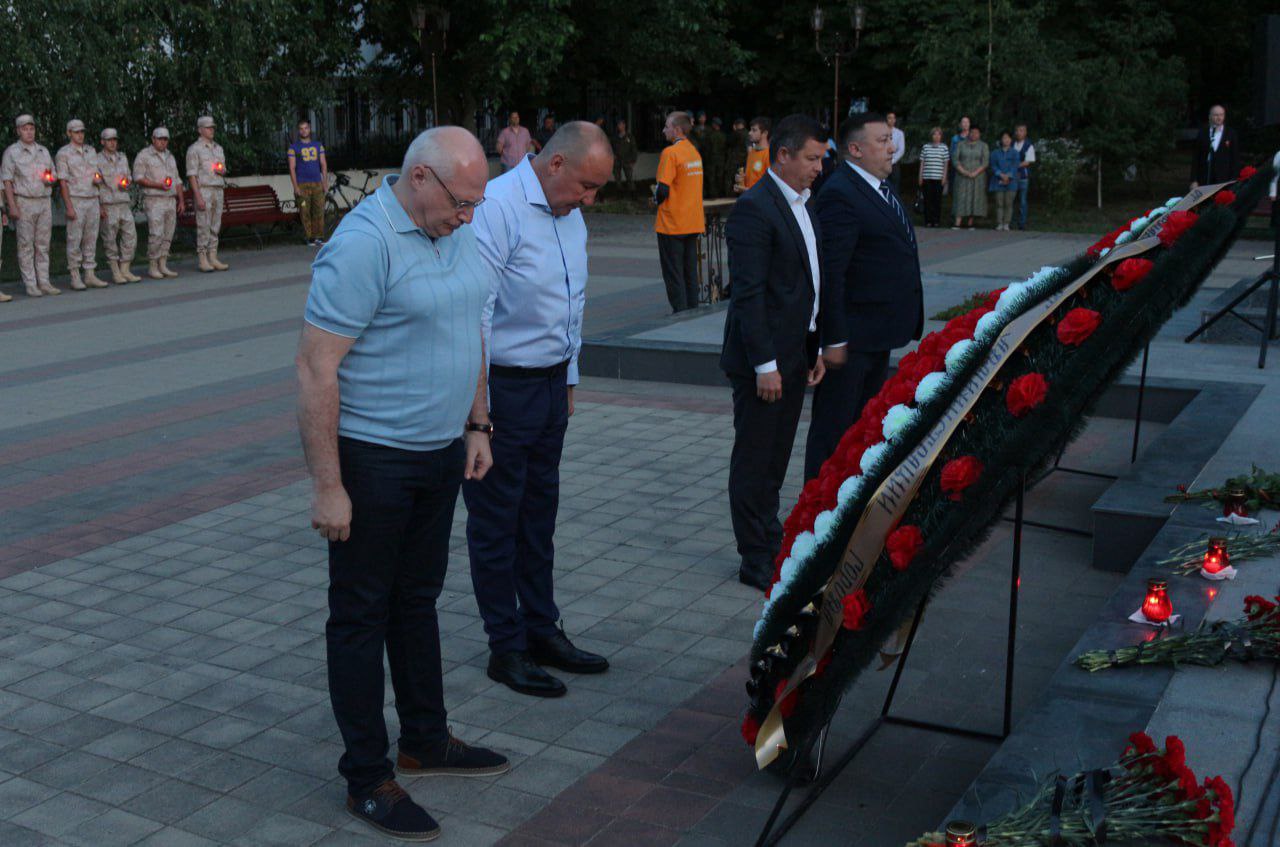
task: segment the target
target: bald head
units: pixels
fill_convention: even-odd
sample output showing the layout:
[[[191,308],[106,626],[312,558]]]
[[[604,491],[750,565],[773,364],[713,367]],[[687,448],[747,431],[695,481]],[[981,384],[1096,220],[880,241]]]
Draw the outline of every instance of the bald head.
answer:
[[[598,125],[584,121],[573,121],[562,125],[545,145],[537,157],[545,161],[558,154],[569,160],[578,160],[583,159],[597,152],[608,152],[612,156],[611,144],[606,134]]]
[[[406,152],[401,169],[403,174],[409,172],[414,165],[428,165],[444,179],[462,175],[463,171],[479,167],[487,175],[487,163],[483,148],[475,136],[460,126],[441,126],[424,131],[413,140]]]
[[[400,175],[393,188],[398,200],[417,226],[432,238],[444,237],[471,221],[475,205],[482,200],[488,176],[488,165],[482,146],[470,132],[454,125],[429,129],[417,136],[406,151]]]
[[[533,167],[553,214],[563,216],[584,205],[593,205],[597,193],[609,180],[613,167],[613,152],[608,137],[598,125],[584,121],[572,121],[561,126],[534,159]]]

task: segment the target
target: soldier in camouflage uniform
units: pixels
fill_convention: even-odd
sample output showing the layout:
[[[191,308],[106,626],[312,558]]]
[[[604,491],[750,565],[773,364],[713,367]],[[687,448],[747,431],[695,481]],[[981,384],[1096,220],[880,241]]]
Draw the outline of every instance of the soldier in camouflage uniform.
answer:
[[[186,155],[186,167],[196,211],[197,235],[197,249],[200,271],[206,272],[227,270],[229,266],[218,260],[217,252],[223,205],[226,169],[225,154],[222,147],[214,141],[215,123],[211,116],[201,116],[196,123],[200,138],[188,148]]]
[[[747,154],[747,148],[749,143],[745,120],[741,118],[735,118],[727,142],[723,190],[724,196],[731,196],[738,171],[745,169]]]
[[[0,178],[4,183],[9,217],[16,221],[18,262],[27,296],[57,295],[62,292],[49,282],[49,247],[51,235],[51,192],[56,179],[53,160],[46,148],[35,141],[36,129],[33,117],[25,113],[15,120],[19,140],[6,149],[0,162]]]
[[[132,183],[127,155],[118,149],[119,144],[117,130],[105,127],[99,137],[104,149],[98,154],[97,167],[102,179],[98,189],[101,208],[101,232],[104,248],[112,273],[112,281],[117,284],[141,281],[141,277],[134,275],[130,268],[136,249],[136,228],[132,212],[129,188]]]
[[[2,255],[3,229],[9,225],[6,202],[4,196],[4,192],[0,189],[0,255]],[[0,292],[0,302],[9,302],[14,298],[4,292]]]
[[[144,207],[148,224],[148,276],[155,280],[179,276],[167,266],[167,259],[175,228],[177,215],[182,213],[185,205],[184,193],[175,158],[168,150],[169,132],[166,127],[156,127],[153,132],[151,145],[139,152],[134,163],[134,181],[142,187]]]
[[[96,152],[92,146],[84,144],[85,128],[82,121],[74,119],[67,123],[68,143],[58,150],[55,160],[60,189],[66,212],[66,253],[72,290],[84,290],[88,287],[99,288],[108,287],[106,283],[95,276],[96,250],[100,218],[98,187],[102,180],[98,169]]]
[[[721,118],[715,117],[710,121],[710,128],[704,137],[704,197],[713,198],[720,196],[726,160],[726,139],[722,129]]]

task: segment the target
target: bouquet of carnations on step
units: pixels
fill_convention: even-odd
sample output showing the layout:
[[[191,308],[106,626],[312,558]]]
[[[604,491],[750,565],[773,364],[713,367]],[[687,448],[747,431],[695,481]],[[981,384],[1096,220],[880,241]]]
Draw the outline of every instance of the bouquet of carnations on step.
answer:
[[[1080,847],[1109,844],[1147,845],[1177,843],[1207,847],[1234,847],[1230,837],[1235,822],[1232,789],[1217,775],[1200,782],[1186,764],[1184,746],[1176,736],[1167,737],[1163,751],[1145,733],[1134,733],[1119,762],[1109,768],[1054,777],[1042,783],[1034,799],[1020,809],[982,827],[963,821],[950,821],[944,833],[931,833],[912,842],[906,847],[956,847],[982,844],[986,847],[1043,847],[1049,845]]]
[[[1280,661],[1280,596],[1271,601],[1256,595],[1245,597],[1245,618],[1233,621],[1202,622],[1195,631],[1182,635],[1153,639],[1136,645],[1109,650],[1094,650],[1083,653],[1074,660],[1078,666],[1091,672],[1109,668],[1139,664],[1181,664],[1214,666],[1231,657],[1245,662],[1254,659]]]

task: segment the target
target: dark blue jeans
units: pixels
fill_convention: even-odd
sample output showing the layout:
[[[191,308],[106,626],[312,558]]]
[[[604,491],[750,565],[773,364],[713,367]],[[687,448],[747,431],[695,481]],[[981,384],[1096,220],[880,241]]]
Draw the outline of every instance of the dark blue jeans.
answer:
[[[1017,181],[1017,199],[1015,215],[1015,220],[1016,226],[1020,229],[1025,229],[1028,217],[1028,202],[1029,178],[1019,178]]]
[[[566,377],[563,369],[549,376],[506,376],[491,372],[489,383],[491,416],[495,431],[492,442],[494,465],[482,480],[465,481],[462,491],[468,512],[467,537],[474,591],[493,654],[527,650],[527,636],[544,637],[553,634],[559,617],[553,590],[554,536],[559,496],[559,466],[568,419]]]
[[[350,539],[329,544],[330,585],[328,594],[330,613],[326,631],[331,702],[346,749],[338,765],[352,795],[360,796],[394,775],[382,705],[385,699],[383,656],[385,649],[401,728],[400,747],[414,752],[446,742],[448,733],[443,695],[439,632],[436,605],[446,572],[452,520],[466,457],[461,439],[438,451],[409,451],[343,437],[338,440],[342,480],[353,506]]]

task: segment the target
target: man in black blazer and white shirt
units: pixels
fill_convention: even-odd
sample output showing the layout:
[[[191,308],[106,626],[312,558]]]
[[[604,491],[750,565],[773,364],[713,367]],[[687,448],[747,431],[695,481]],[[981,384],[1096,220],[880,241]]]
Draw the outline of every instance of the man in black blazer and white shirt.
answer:
[[[824,364],[819,355],[819,304],[825,300],[821,271],[821,235],[807,205],[810,185],[821,171],[825,145],[821,125],[804,115],[791,115],[777,124],[771,136],[769,172],[739,198],[725,227],[732,292],[726,319],[721,364],[733,387],[735,439],[730,463],[729,494],[732,521],[741,561],[739,581],[766,590],[771,582],[773,562],[782,541],[782,528],[778,518],[779,492],[787,470],[807,386],[816,386],[824,376]]]
[[[1236,130],[1225,126],[1225,107],[1215,104],[1209,111],[1209,124],[1200,129],[1193,154],[1191,170],[1191,188],[1195,189],[1200,184],[1215,184],[1235,180],[1241,168],[1239,144]]]
[[[805,479],[817,477],[822,464],[835,450],[841,438],[885,381],[890,351],[920,337],[924,321],[920,264],[915,234],[904,205],[888,181],[894,152],[892,130],[883,116],[873,113],[855,114],[841,127],[839,145],[843,161],[825,182],[813,205],[822,235],[824,292],[830,295],[824,355],[830,373],[815,393],[806,450]]]

